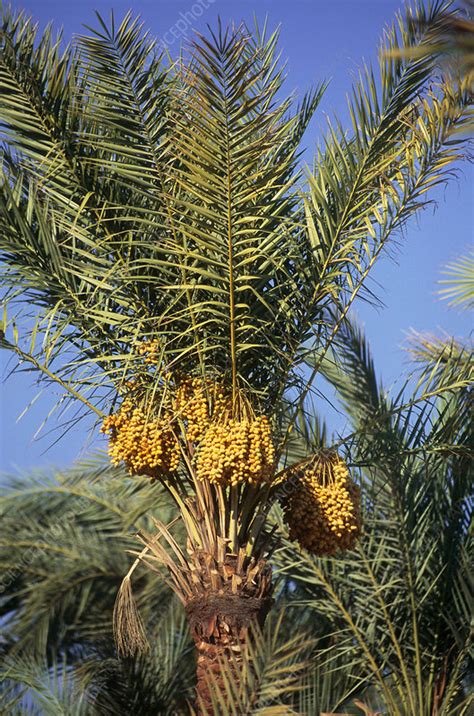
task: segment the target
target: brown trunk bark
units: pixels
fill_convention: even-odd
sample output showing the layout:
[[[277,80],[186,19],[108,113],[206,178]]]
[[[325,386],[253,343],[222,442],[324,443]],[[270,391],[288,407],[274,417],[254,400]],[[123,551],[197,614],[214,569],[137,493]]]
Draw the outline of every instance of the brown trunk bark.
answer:
[[[224,565],[213,564],[208,555],[201,554],[197,557],[201,568],[208,572],[208,589],[198,594],[187,602],[186,609],[190,627],[197,651],[197,711],[200,716],[223,716],[228,711],[215,711],[216,692],[220,694],[220,698],[225,702],[228,697],[225,681],[221,673],[221,666],[223,662],[227,663],[234,680],[240,681],[240,671],[242,660],[242,649],[249,636],[249,630],[252,625],[263,626],[266,617],[272,605],[272,589],[271,568],[265,560],[246,562],[241,556],[227,555]],[[202,585],[202,571],[199,578]]]

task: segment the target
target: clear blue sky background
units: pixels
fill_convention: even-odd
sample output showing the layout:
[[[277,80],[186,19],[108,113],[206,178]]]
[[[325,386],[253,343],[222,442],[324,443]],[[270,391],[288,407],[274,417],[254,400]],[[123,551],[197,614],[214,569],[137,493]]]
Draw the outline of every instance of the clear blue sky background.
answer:
[[[57,28],[63,25],[66,39],[82,31],[82,24],[94,24],[94,9],[107,16],[112,6],[118,19],[131,7],[134,13],[140,14],[154,35],[167,42],[173,55],[192,33],[188,24],[203,32],[207,23],[214,27],[219,14],[224,22],[231,20],[252,22],[254,12],[261,21],[267,14],[271,27],[281,24],[281,48],[288,63],[287,89],[301,92],[323,79],[330,79],[331,83],[306,138],[306,161],[310,162],[312,151],[324,128],[325,116],[334,113],[346,118],[345,97],[350,88],[353,75],[363,60],[375,61],[377,45],[385,24],[390,22],[401,3],[391,0],[202,0],[200,7],[193,4],[193,0],[139,0],[135,3],[105,0],[23,0],[12,5],[34,15],[42,26],[51,19]],[[410,328],[467,337],[472,328],[472,316],[449,309],[435,297],[442,266],[472,245],[473,193],[473,169],[464,164],[459,180],[437,194],[438,209],[435,213],[430,208],[410,224],[405,234],[393,247],[392,255],[382,260],[374,272],[372,286],[385,305],[380,311],[362,304],[356,307],[357,315],[365,326],[379,371],[388,387],[396,382],[407,368],[407,359],[402,347]],[[19,422],[17,417],[38,391],[30,374],[16,374],[0,385],[1,471],[27,469],[32,466],[67,465],[89,448],[104,445],[96,431],[90,435],[92,423],[79,425],[57,444],[50,448],[52,437],[34,440],[33,436],[53,402],[49,388]],[[1,352],[1,377],[8,372],[6,352]],[[199,17],[199,10],[207,6]]]

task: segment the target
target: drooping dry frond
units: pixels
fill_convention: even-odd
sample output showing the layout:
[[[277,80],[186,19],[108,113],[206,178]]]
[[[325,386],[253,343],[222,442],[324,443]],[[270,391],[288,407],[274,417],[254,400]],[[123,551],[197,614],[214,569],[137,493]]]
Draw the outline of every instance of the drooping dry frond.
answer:
[[[118,592],[113,613],[113,627],[115,643],[119,654],[122,657],[134,656],[147,650],[149,646],[142,618],[141,618],[133,595],[130,574],[128,573],[124,578]]]

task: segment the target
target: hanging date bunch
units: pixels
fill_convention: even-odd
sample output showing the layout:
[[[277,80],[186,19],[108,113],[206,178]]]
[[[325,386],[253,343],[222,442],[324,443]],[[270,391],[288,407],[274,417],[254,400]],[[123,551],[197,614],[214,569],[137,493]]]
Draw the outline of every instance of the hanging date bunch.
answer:
[[[118,411],[105,418],[100,431],[109,437],[108,451],[114,465],[118,465],[123,462],[130,474],[148,476],[155,480],[171,475],[177,470],[180,460],[179,432],[184,420],[188,434],[188,439],[195,441],[209,425],[209,406],[202,380],[195,378],[166,375],[151,401],[146,399],[146,385],[151,374],[149,370],[160,363],[162,347],[157,340],[145,340],[136,344],[134,352],[140,360],[133,368],[133,379],[126,382],[126,393]]]
[[[137,404],[129,397],[125,397],[117,413],[110,415],[104,420],[101,431],[109,437],[109,454],[114,465],[118,465],[123,461],[130,474],[144,475],[157,479],[164,474],[173,473],[177,469],[180,458],[180,451],[179,444],[172,428],[169,416],[165,415],[158,417],[150,416],[145,408]]]
[[[208,379],[204,380],[200,377],[184,376],[176,376],[175,381],[175,388],[172,403],[174,418],[182,424],[187,441],[197,444],[202,439],[209,427],[214,416],[222,411],[228,403],[230,399],[225,390],[218,382]]]
[[[269,481],[275,474],[275,450],[269,421],[266,416],[256,414],[251,404],[241,391],[235,397],[219,380],[178,374],[167,374],[159,390],[155,391],[151,406],[146,400],[143,381],[146,374],[129,383],[129,388],[118,411],[105,419],[101,431],[109,436],[109,453],[115,465],[123,462],[131,474],[150,476],[154,479],[165,478],[177,470],[181,453],[184,449],[194,466],[197,479],[226,487],[243,483],[260,484]],[[153,366],[157,349],[153,341],[139,345],[138,352],[146,366]]]
[[[347,465],[335,451],[321,451],[299,472],[290,474],[292,478],[298,478],[295,487],[284,500],[284,516],[289,529],[290,538],[312,553],[318,555],[333,555],[338,552],[352,548],[360,534],[361,530],[360,490],[351,478]]]
[[[266,415],[256,415],[252,407],[242,394],[238,394],[236,400],[226,400],[223,396],[213,413],[213,418],[202,439],[197,458],[197,474],[199,479],[223,486],[236,485],[243,483],[254,484],[268,482],[275,474],[275,452],[270,423]]]

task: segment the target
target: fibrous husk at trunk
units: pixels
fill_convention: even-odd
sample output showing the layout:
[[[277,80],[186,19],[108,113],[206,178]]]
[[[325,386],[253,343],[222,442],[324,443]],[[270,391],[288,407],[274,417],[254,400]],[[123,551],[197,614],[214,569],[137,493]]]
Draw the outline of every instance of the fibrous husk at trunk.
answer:
[[[249,640],[253,627],[262,627],[272,604],[272,570],[264,556],[268,558],[274,534],[261,531],[257,545],[253,541],[251,549],[245,544],[232,553],[229,539],[211,533],[204,546],[197,544],[188,533],[186,547],[180,545],[166,526],[154,520],[158,533],[154,536],[143,534],[137,535],[145,548],[140,552],[134,552],[138,561],[160,574],[169,584],[184,605],[197,652],[197,702],[200,715],[217,713],[215,703],[223,704],[222,713],[226,713],[225,702],[228,697],[225,681],[231,673],[234,680],[240,680],[242,652]],[[139,647],[135,635],[137,628],[136,618],[127,624],[128,615],[133,613],[122,608],[116,612],[125,617],[117,621],[117,644],[124,643],[135,649]],[[197,520],[204,518],[197,502],[189,501],[182,507]],[[208,537],[203,529],[199,535]],[[167,576],[163,576],[163,566],[167,571]]]
[[[253,626],[262,626],[273,602],[271,568],[264,559],[257,561],[245,558],[245,553],[242,549],[238,556],[228,554],[224,563],[219,565],[207,554],[195,554],[199,571],[199,587],[197,595],[186,602],[185,607],[197,652],[197,702],[200,715],[214,714],[216,701],[225,705],[227,692],[222,671],[225,663],[227,675],[239,681],[242,662],[242,652]]]

